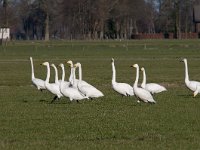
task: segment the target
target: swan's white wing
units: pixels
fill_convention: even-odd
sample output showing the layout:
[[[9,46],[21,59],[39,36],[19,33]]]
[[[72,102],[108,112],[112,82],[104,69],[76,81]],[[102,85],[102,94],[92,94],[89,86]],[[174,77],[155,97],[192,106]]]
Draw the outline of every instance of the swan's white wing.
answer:
[[[63,95],[67,97],[71,100],[81,100],[86,98],[88,97],[83,96],[77,89],[73,88],[68,87],[70,88],[66,88],[62,90]]]
[[[48,84],[47,88],[52,94],[56,95],[60,98],[62,95],[60,91],[59,85],[54,83],[50,83],[52,84]]]
[[[125,96],[129,96],[127,95],[133,96],[134,94],[133,89],[129,84],[123,83],[116,83],[112,84],[113,89],[119,93]]]
[[[200,86],[200,82],[196,81],[191,81],[188,83],[186,83],[186,86],[192,91],[196,91],[197,86]]]
[[[78,84],[78,88],[81,92],[82,93],[88,97],[95,98],[104,96],[102,92],[95,88],[94,86],[90,85]]]
[[[36,78],[35,77],[32,81],[33,85],[35,85],[38,89],[38,90],[42,89],[46,89],[44,82],[44,80]]]
[[[157,93],[159,93],[167,90],[166,89],[165,87],[155,83],[148,83],[147,85],[146,83],[145,89],[152,93],[152,94]]]
[[[155,103],[155,101],[149,91],[146,90],[141,88],[138,88],[134,90],[136,96],[140,99],[145,102],[150,102]]]

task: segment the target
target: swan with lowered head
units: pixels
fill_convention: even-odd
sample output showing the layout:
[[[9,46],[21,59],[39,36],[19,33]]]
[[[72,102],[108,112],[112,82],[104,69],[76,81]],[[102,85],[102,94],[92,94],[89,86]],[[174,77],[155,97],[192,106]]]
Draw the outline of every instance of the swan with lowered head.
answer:
[[[142,88],[148,91],[152,94],[159,93],[167,90],[166,89],[165,87],[155,83],[146,83],[146,75],[144,67],[142,67],[141,70],[143,73],[143,80],[141,86]]]
[[[116,82],[116,71],[114,63],[114,59],[112,57],[112,88],[117,92],[123,96],[133,96],[134,94],[133,86],[132,88],[129,84],[125,83],[120,83]]]
[[[96,98],[104,96],[104,94],[96,88],[93,86],[89,84],[85,84],[82,80],[82,68],[80,63],[76,63],[74,66],[74,67],[78,67],[79,69],[79,78],[78,85],[77,85],[80,92],[84,94],[86,96],[90,98]]]
[[[51,101],[51,103],[55,101],[58,97],[59,100],[63,95],[61,94],[59,84],[55,83],[49,83],[50,75],[50,67],[49,62],[45,62],[40,65],[43,65],[47,67],[47,74],[45,82],[45,86],[48,91],[55,95],[54,99]]]
[[[198,81],[190,81],[189,78],[188,68],[187,59],[185,58],[180,61],[183,62],[184,62],[185,66],[185,83],[187,88],[196,93],[195,95],[194,93],[194,97],[200,92],[197,88],[197,86],[200,86],[200,82]]]
[[[87,97],[82,95],[78,90],[78,89],[71,87],[66,88],[64,85],[64,81],[65,75],[64,65],[62,64],[58,65],[62,68],[62,78],[60,86],[60,90],[61,92],[64,96],[69,98],[71,100],[69,101],[76,100],[78,103],[78,101],[84,99],[89,97]]]
[[[31,80],[32,78],[32,83],[38,90],[42,90],[41,91],[46,89],[44,84],[44,80],[37,78],[35,78],[34,71],[34,69],[32,57],[30,57],[31,67],[32,73]]]
[[[146,103],[156,103],[156,102],[153,98],[150,92],[142,88],[140,88],[138,87],[139,73],[139,65],[137,64],[135,64],[130,67],[135,67],[136,69],[136,77],[133,87],[135,96],[140,100],[141,100]]]

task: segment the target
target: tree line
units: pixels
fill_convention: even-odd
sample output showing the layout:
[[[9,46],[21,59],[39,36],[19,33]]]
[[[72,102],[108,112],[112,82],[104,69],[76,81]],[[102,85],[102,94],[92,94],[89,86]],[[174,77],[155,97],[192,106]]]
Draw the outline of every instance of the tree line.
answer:
[[[50,39],[130,39],[139,33],[174,33],[175,38],[181,38],[181,32],[194,32],[193,15],[193,5],[200,5],[200,0],[0,0],[0,27],[10,27],[13,39],[38,40],[42,39],[47,41]]]

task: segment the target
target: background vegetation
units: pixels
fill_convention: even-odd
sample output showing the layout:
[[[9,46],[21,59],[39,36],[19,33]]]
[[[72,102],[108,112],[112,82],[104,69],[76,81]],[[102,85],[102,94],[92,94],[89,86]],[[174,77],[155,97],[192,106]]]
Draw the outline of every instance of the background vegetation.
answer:
[[[200,4],[200,0],[0,0],[0,27],[11,27],[12,39],[35,39],[33,40],[42,39],[49,40],[49,38],[54,39],[128,39],[133,38],[134,35],[140,33],[166,33],[173,32],[175,38],[181,38],[180,32],[185,33],[194,32],[195,28],[193,22],[193,7]]]

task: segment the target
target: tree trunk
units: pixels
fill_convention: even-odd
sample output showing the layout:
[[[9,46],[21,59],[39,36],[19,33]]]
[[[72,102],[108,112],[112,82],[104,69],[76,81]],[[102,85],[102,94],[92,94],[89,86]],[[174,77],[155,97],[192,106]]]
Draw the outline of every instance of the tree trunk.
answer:
[[[47,12],[45,20],[45,41],[49,41],[49,13]]]
[[[104,35],[104,23],[103,19],[101,19],[100,24],[100,40],[102,40]]]

